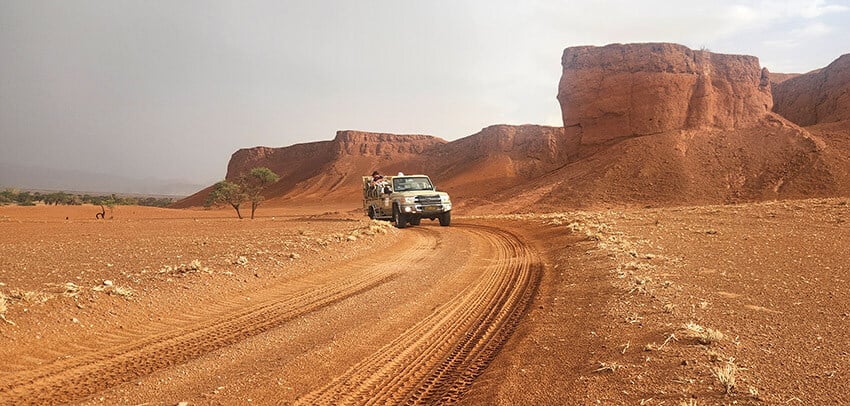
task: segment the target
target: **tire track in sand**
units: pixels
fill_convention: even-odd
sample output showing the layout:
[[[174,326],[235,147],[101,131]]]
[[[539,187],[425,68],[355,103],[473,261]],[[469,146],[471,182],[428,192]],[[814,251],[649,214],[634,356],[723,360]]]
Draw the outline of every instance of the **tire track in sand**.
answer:
[[[463,225],[457,227],[474,239],[478,259],[467,262],[469,267],[490,262],[484,268],[478,281],[462,290],[451,300],[437,308],[428,316],[407,330],[396,339],[351,368],[324,387],[302,397],[295,404],[419,404],[452,403],[460,398],[476,377],[481,374],[513,331],[526,310],[539,283],[542,266],[534,254],[514,234],[492,227]]]
[[[27,404],[51,404],[68,402],[82,398],[157,370],[185,362],[250,337],[278,327],[290,320],[336,303],[390,281],[398,275],[398,262],[383,265],[379,259],[363,257],[346,265],[350,272],[347,278],[282,296],[275,293],[274,285],[264,291],[265,297],[256,304],[246,307],[242,301],[234,299],[232,310],[211,319],[195,320],[166,332],[149,335],[143,338],[126,337],[124,344],[117,344],[108,349],[54,362],[40,368],[13,375],[7,382],[0,382],[0,404],[20,405]],[[416,245],[403,251],[397,259],[402,263],[413,264],[430,254],[438,241],[432,236],[417,240]],[[189,319],[198,319],[192,315],[185,315]]]

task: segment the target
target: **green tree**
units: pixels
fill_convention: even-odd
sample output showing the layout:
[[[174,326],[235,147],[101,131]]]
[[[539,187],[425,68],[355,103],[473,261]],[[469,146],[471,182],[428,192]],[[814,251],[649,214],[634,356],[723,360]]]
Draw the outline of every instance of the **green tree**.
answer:
[[[246,175],[241,176],[239,182],[241,187],[251,204],[251,219],[254,219],[255,210],[264,199],[263,192],[271,185],[279,181],[280,177],[275,173],[266,167],[255,167]]]
[[[0,204],[2,204],[11,203],[15,201],[15,196],[16,198],[17,191],[13,189],[8,188],[0,192]]]
[[[206,206],[228,204],[232,206],[236,210],[238,218],[242,219],[240,208],[241,203],[247,200],[247,196],[240,185],[226,180],[224,180],[215,184],[206,201]]]

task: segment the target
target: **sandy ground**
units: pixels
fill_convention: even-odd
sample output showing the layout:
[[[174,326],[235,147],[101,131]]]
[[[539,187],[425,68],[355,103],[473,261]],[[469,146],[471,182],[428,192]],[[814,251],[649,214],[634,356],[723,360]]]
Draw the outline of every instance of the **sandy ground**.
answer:
[[[451,228],[428,222],[401,231],[369,220],[353,208],[261,208],[259,219],[239,221],[230,210],[180,210],[119,206],[103,220],[94,220],[95,207],[0,207],[0,358],[0,404],[283,404],[446,403],[477,404],[849,404],[850,288],[847,284],[850,209],[846,198],[727,206],[609,210],[481,217],[456,214]]]

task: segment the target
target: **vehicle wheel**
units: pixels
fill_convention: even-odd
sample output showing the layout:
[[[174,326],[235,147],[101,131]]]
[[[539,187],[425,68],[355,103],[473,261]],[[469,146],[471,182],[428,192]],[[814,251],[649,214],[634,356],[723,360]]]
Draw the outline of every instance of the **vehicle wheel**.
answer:
[[[439,220],[441,226],[449,226],[451,222],[451,210],[440,215]]]
[[[397,228],[402,229],[406,227],[408,221],[405,215],[399,211],[398,206],[393,206],[393,223]]]
[[[376,218],[374,207],[372,207],[370,206],[368,213],[369,218],[373,220],[377,219]]]
[[[413,217],[409,219],[409,223],[414,226],[416,226],[420,225],[421,221],[421,217]]]

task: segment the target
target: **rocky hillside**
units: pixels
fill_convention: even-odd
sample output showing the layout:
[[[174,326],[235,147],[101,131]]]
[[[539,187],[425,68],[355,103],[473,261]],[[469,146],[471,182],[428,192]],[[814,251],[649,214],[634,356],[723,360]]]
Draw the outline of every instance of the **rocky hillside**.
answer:
[[[330,199],[357,207],[360,199],[359,178],[375,170],[390,173],[429,173],[438,186],[454,195],[457,207],[467,213],[528,211],[614,205],[670,205],[721,203],[818,196],[850,195],[850,132],[843,126],[807,130],[771,111],[774,99],[770,87],[797,89],[794,97],[776,97],[777,113],[790,99],[799,111],[816,111],[818,119],[840,119],[847,109],[846,77],[830,67],[804,75],[772,75],[760,66],[756,57],[696,51],[674,44],[615,44],[602,47],[575,47],[564,50],[558,95],[565,127],[493,125],[467,137],[451,142],[427,135],[399,135],[340,130],[333,140],[278,148],[256,147],[235,152],[228,166],[228,180],[255,166],[267,166],[282,176],[280,181],[269,193],[273,203],[286,204],[293,199],[305,202]],[[207,189],[179,203],[182,207],[202,204]],[[818,100],[811,109],[806,101]]]
[[[809,126],[817,124],[850,120],[850,54],[845,54],[824,68],[791,78],[775,85],[773,90],[774,104],[774,111],[784,117],[801,126]]]
[[[350,199],[353,192],[359,198],[358,185],[361,177],[377,170],[387,173],[393,173],[417,166],[430,151],[447,142],[439,138],[425,135],[402,135],[344,130],[338,132],[333,140],[300,144],[277,148],[259,146],[239,150],[232,155],[228,165],[226,180],[233,180],[252,168],[264,166],[269,168],[280,176],[281,180],[266,192],[269,198],[292,198],[321,199],[331,197]],[[189,207],[202,205],[211,189],[207,188],[175,204],[175,207]]]

